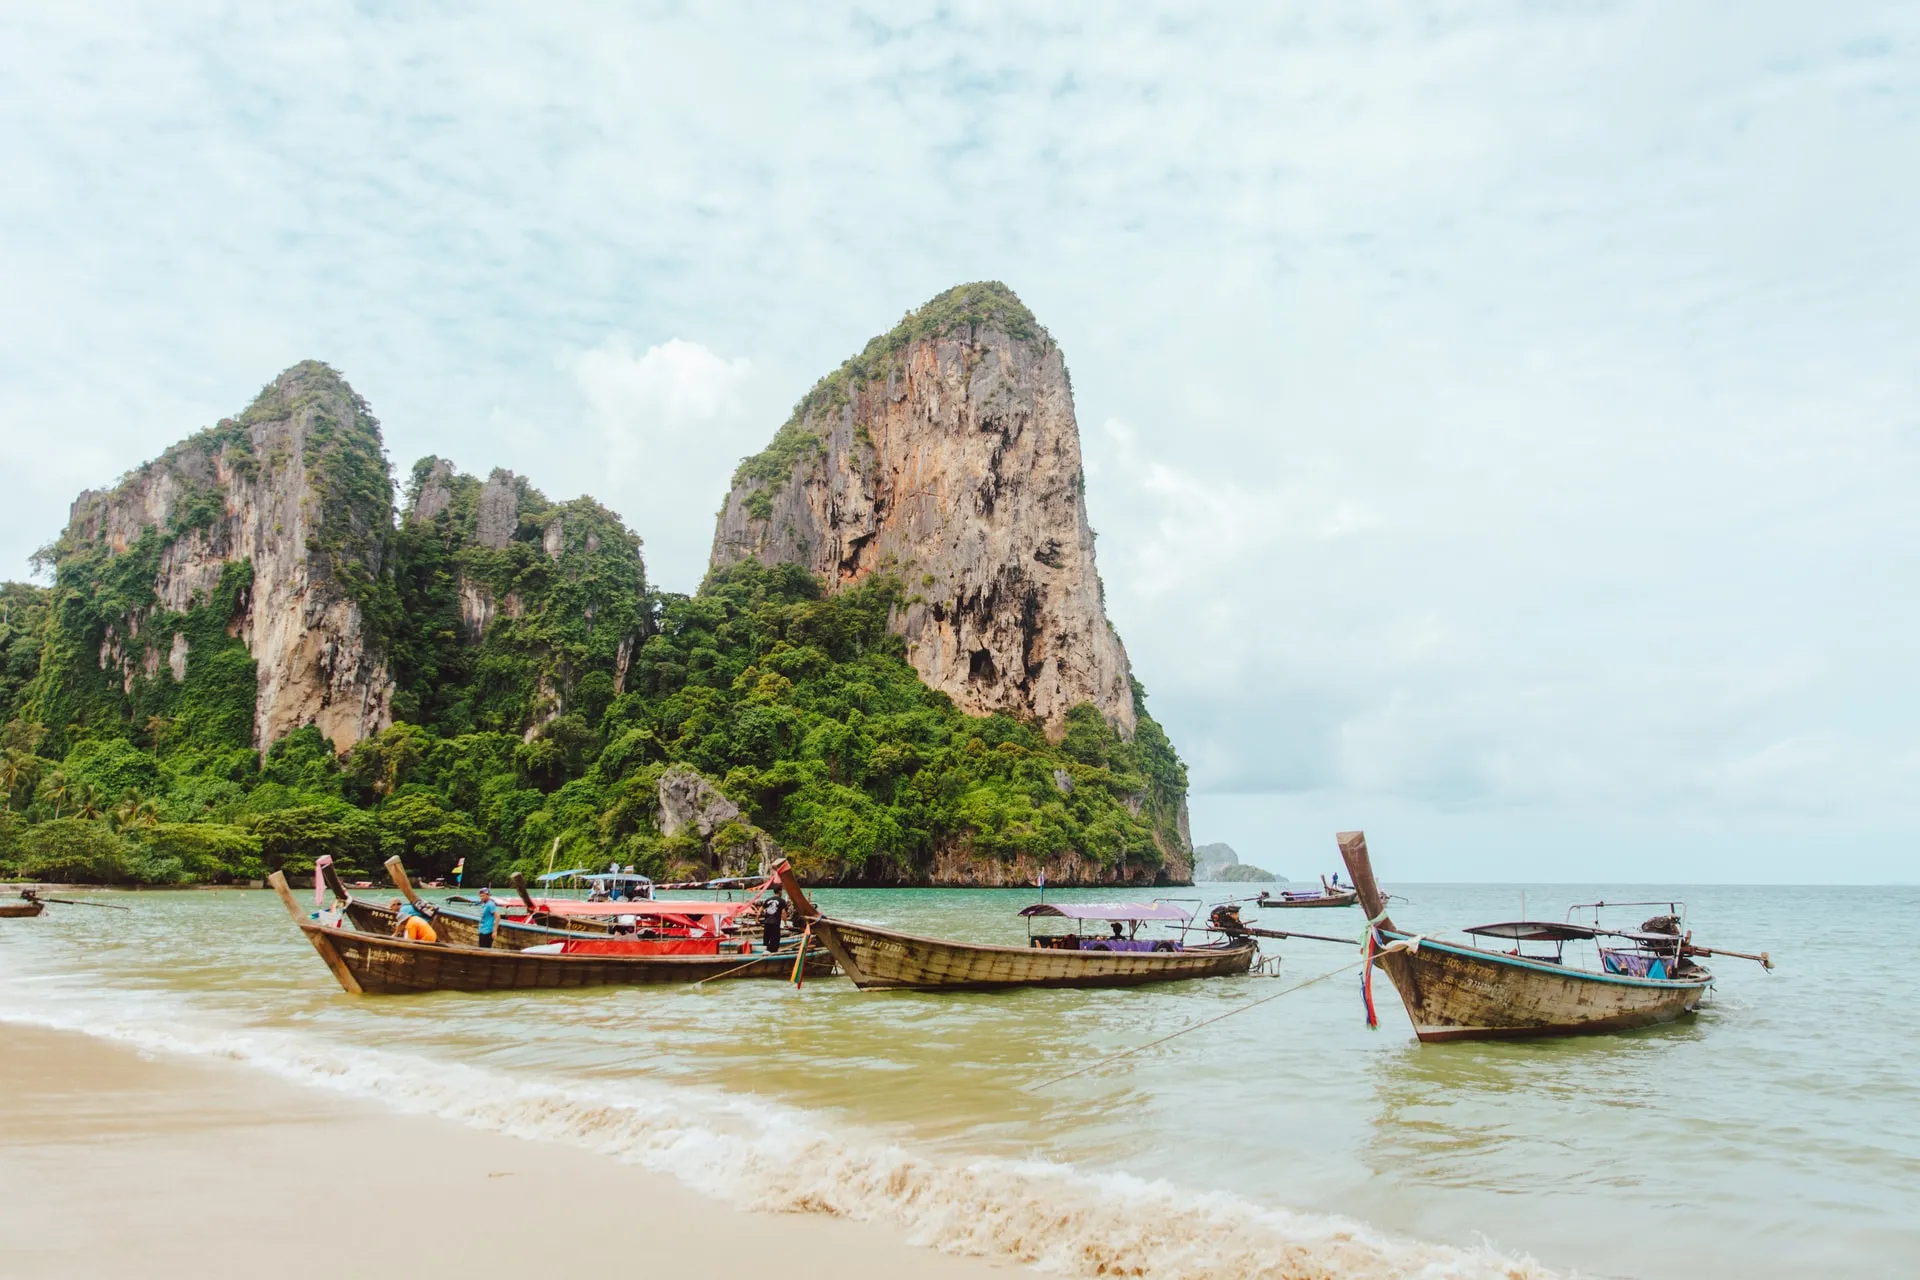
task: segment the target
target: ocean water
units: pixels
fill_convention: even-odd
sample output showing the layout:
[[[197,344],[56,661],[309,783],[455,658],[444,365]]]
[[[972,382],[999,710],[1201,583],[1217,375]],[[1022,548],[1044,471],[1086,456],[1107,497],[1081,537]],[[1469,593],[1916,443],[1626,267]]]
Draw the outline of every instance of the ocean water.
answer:
[[[81,1031],[160,1052],[222,1057],[314,1087],[640,1162],[742,1206],[886,1220],[931,1247],[1019,1260],[1057,1274],[1174,1277],[1546,1276],[1733,1277],[1920,1275],[1920,1022],[1883,922],[1915,917],[1920,889],[1611,886],[1527,886],[1529,915],[1556,919],[1568,901],[1684,897],[1700,941],[1774,954],[1776,971],[1728,958],[1710,962],[1720,981],[1704,1012],[1680,1024],[1617,1036],[1524,1043],[1420,1046],[1384,977],[1375,985],[1382,1027],[1364,1026],[1355,949],[1300,940],[1266,944],[1279,974],[1121,991],[979,994],[859,993],[844,979],[560,993],[354,998],[343,995],[270,893],[252,891],[94,895],[134,906],[132,913],[54,907],[38,920],[0,922],[0,1050],[8,1020]],[[829,912],[929,934],[1017,942],[1031,891],[842,891],[817,894]],[[1399,885],[1396,922],[1426,932],[1519,915],[1521,887]],[[1263,923],[1358,938],[1360,911],[1272,912]],[[1103,1058],[1270,996],[1277,997],[1127,1058]],[[1228,885],[1172,894],[1218,901]],[[1111,896],[1050,891],[1053,900]]]

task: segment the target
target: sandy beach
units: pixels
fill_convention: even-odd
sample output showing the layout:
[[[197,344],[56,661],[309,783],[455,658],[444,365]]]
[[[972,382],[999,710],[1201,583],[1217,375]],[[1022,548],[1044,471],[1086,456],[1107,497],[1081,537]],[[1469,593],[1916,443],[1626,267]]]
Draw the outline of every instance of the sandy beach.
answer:
[[[0,1274],[12,1277],[358,1276],[389,1268],[411,1277],[463,1277],[504,1268],[550,1271],[562,1257],[569,1270],[737,1276],[781,1275],[796,1280],[1007,1275],[1014,1269],[918,1248],[885,1227],[822,1216],[745,1213],[714,1202],[666,1177],[584,1151],[478,1131],[276,1081],[244,1067],[149,1057],[84,1035],[7,1024],[0,1031]]]

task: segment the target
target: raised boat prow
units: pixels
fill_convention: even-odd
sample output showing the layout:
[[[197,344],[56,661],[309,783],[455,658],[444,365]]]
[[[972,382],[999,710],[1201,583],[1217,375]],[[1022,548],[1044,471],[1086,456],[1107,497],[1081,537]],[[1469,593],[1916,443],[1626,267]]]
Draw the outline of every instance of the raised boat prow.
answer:
[[[1385,899],[1378,886],[1370,862],[1364,831],[1338,832],[1337,842],[1351,879],[1369,920],[1391,931],[1395,926],[1385,913]]]

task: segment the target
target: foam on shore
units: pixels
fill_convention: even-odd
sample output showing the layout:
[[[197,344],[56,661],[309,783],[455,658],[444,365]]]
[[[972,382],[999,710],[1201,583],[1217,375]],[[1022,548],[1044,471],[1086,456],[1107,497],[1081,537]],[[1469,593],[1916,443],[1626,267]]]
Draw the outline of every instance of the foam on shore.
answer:
[[[1167,1280],[1358,1280],[1373,1277],[1539,1280],[1554,1273],[1499,1252],[1393,1240],[1349,1219],[1263,1207],[1225,1192],[1200,1192],[1123,1173],[1091,1172],[1056,1162],[989,1159],[968,1162],[920,1155],[896,1142],[779,1103],[701,1088],[667,1088],[642,1081],[597,1085],[527,1077],[483,1067],[334,1042],[307,1031],[216,1025],[176,997],[118,992],[75,1002],[29,980],[8,985],[0,1019],[96,1036],[150,1052],[229,1060],[295,1083],[526,1139],[564,1143],[671,1175],[692,1188],[743,1208],[829,1215],[891,1224],[919,1244],[957,1254],[1017,1261],[1063,1275],[1152,1277]]]

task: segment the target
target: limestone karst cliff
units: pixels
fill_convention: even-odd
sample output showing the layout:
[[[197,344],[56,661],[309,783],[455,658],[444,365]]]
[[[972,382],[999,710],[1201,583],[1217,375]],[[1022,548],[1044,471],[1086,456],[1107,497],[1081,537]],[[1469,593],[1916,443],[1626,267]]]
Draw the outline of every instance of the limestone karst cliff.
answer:
[[[241,415],[202,432],[128,475],[112,490],[83,492],[73,505],[69,525],[55,549],[63,581],[78,590],[69,610],[86,635],[82,661],[48,672],[42,690],[46,723],[60,724],[64,709],[81,722],[103,712],[88,664],[133,698],[137,685],[167,681],[191,695],[249,708],[252,744],[265,748],[298,727],[314,725],[341,750],[389,724],[393,683],[366,614],[379,578],[392,505],[378,424],[347,382],[324,364],[305,361],[280,374]],[[253,688],[242,688],[229,639],[239,641],[254,668]]]
[[[754,872],[782,852],[818,883],[986,885],[1183,883],[1191,874],[1185,771],[1105,619],[1085,510],[1070,393],[1058,349],[1003,287],[972,286],[941,296],[816,387],[767,452],[743,464],[702,589],[691,597],[650,588],[636,532],[589,496],[556,503],[512,471],[465,473],[438,456],[414,464],[398,504],[375,418],[335,371],[314,362],[288,369],[251,406],[74,504],[69,528],[46,550],[52,584],[0,583],[0,875],[152,882],[257,878],[267,869],[304,870],[320,852],[369,873],[393,853],[424,877],[464,864],[469,879],[615,861],[667,879]]]
[[[1081,454],[1071,388],[1061,350],[1010,289],[993,282],[959,286],[934,298],[813,388],[764,452],[742,462],[719,517],[710,562],[717,569],[748,559],[801,565],[841,587],[882,572],[897,575],[908,591],[892,622],[921,678],[971,714],[1006,710],[1038,719],[1058,739],[1071,706],[1090,702],[1126,737],[1135,730],[1134,694],[1126,651],[1107,620],[1085,505]]]

